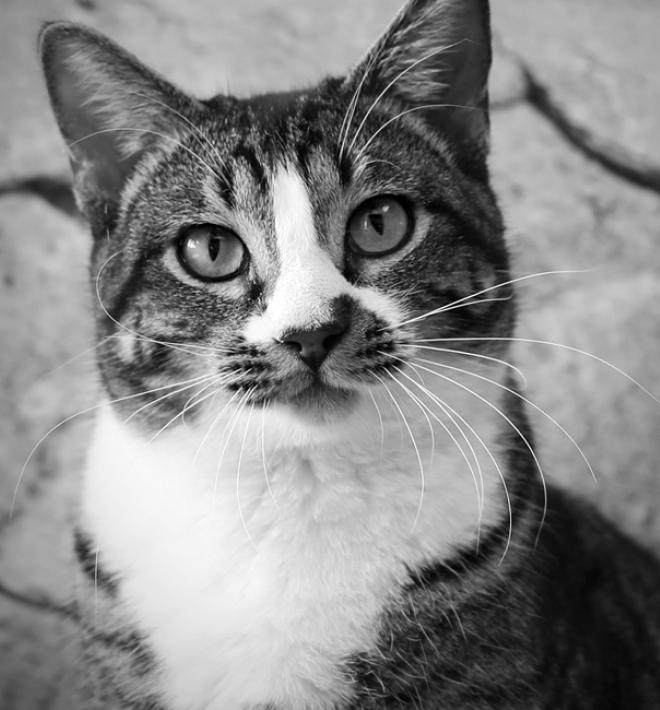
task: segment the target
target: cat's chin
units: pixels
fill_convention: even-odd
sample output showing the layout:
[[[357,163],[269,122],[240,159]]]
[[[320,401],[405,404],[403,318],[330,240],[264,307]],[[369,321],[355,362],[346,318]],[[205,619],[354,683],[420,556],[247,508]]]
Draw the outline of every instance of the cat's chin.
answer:
[[[353,390],[335,387],[315,380],[311,385],[293,394],[275,400],[277,404],[285,407],[295,416],[302,418],[307,422],[318,424],[323,424],[335,422],[353,411],[359,398],[359,394]]]
[[[359,421],[361,395],[358,391],[338,388],[323,384],[319,384],[312,387],[306,388],[293,395],[271,399],[267,407],[268,417],[268,431],[277,433],[279,445],[303,448],[327,444],[335,444],[339,441],[351,438]]]

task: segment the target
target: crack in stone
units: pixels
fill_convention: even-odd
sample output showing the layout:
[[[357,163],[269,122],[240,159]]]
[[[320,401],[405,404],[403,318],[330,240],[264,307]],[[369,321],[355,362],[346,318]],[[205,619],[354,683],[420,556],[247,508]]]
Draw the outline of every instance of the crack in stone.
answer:
[[[528,98],[526,90],[518,94],[501,99],[491,99],[489,102],[489,110],[493,112],[502,110],[506,110],[527,102]]]
[[[80,624],[82,620],[75,603],[67,604],[58,604],[44,596],[38,597],[33,597],[13,590],[0,582],[0,594],[6,598],[25,606],[44,612],[52,613],[75,622]]]
[[[128,651],[135,660],[144,664],[152,665],[153,661],[149,650],[144,647],[144,639],[141,633],[134,629],[127,628],[108,632],[95,629],[84,619],[76,602],[72,601],[68,604],[58,604],[44,596],[38,596],[34,597],[9,588],[0,581],[0,596],[37,611],[53,614],[74,623],[81,629],[85,629],[89,639],[124,652]]]
[[[525,85],[523,100],[549,121],[564,138],[584,155],[593,160],[611,173],[635,185],[660,194],[660,167],[621,146],[601,138],[569,117],[553,96],[551,88],[543,84],[525,60],[500,42],[498,48],[519,66]]]
[[[70,182],[64,178],[48,175],[34,175],[30,177],[4,183],[0,183],[0,196],[11,194],[27,193],[40,197],[57,209],[72,217],[78,217],[79,213],[74,199]]]
[[[522,61],[521,68],[527,84],[527,101],[540,113],[549,120],[564,137],[584,154],[614,174],[638,186],[660,193],[660,167],[655,165],[621,146],[600,138],[575,122],[565,113],[554,99],[550,90],[539,81]]]

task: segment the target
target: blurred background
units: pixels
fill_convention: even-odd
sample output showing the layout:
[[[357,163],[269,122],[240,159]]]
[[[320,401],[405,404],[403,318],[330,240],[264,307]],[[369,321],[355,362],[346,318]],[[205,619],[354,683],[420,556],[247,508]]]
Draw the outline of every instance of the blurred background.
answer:
[[[491,0],[495,50],[492,84],[492,174],[505,216],[516,275],[555,270],[586,270],[580,274],[540,277],[521,284],[519,337],[547,340],[592,353],[593,358],[563,347],[519,343],[515,354],[529,381],[525,395],[559,422],[581,447],[596,473],[597,484],[566,434],[534,410],[540,453],[546,475],[586,497],[646,545],[660,552],[660,405],[628,378],[660,397],[660,54],[657,50],[660,4],[653,0]],[[70,418],[96,403],[86,259],[91,243],[71,201],[66,155],[47,103],[36,56],[36,35],[43,20],[77,20],[104,31],[183,88],[202,97],[227,91],[242,95],[310,84],[327,74],[341,74],[359,59],[402,4],[399,0],[110,0],[1,0],[0,23],[0,459],[0,707],[4,710],[59,707],[77,710],[67,694],[67,675],[74,670],[76,617],[68,603],[73,575],[70,533],[82,454],[92,415]],[[33,453],[17,487],[20,472],[35,443],[62,421]]]

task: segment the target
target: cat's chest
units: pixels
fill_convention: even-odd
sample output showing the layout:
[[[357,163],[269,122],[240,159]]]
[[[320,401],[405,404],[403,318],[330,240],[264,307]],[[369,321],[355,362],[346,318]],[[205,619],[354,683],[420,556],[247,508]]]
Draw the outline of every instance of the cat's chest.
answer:
[[[318,481],[325,473],[313,470],[315,463],[301,456],[270,459],[265,472],[262,457],[243,454],[241,468],[227,477],[222,470],[211,486],[199,486],[183,468],[191,459],[175,447],[151,447],[148,453],[124,437],[113,421],[101,422],[90,460],[84,500],[86,523],[97,540],[106,564],[121,576],[121,592],[163,665],[168,698],[173,707],[229,710],[269,703],[289,708],[332,707],[351,691],[343,670],[351,655],[374,647],[379,617],[406,574],[406,565],[423,555],[422,545],[410,533],[420,492],[391,478],[391,490],[368,480],[375,472],[327,472],[333,481]]]

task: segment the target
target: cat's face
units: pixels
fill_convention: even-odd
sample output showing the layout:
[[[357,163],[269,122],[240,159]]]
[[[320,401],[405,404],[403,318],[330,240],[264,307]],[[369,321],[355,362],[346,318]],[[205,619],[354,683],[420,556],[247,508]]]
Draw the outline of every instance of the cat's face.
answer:
[[[133,419],[157,428],[185,411],[189,419],[208,406],[247,405],[283,410],[309,425],[344,418],[406,366],[429,339],[456,338],[450,348],[480,352],[478,342],[459,339],[509,335],[513,310],[507,289],[492,290],[507,279],[508,267],[499,213],[487,183],[485,85],[489,61],[488,36],[480,2],[459,4],[413,1],[359,67],[346,80],[328,80],[311,91],[241,100],[221,96],[204,103],[185,97],[101,37],[77,27],[59,24],[46,29],[43,47],[53,102],[64,134],[72,144],[78,200],[96,236],[91,273],[97,300],[100,363],[107,392]]]

